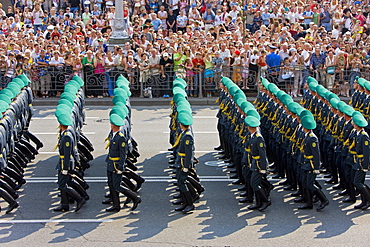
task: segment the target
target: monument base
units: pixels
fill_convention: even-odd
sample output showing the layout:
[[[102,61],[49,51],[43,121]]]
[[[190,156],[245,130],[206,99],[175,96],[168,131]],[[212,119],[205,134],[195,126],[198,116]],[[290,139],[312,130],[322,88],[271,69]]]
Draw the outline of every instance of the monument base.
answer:
[[[130,37],[126,36],[128,37],[111,37],[108,42],[108,50],[113,50],[114,46],[118,46],[122,48],[124,47],[124,44],[131,41]]]

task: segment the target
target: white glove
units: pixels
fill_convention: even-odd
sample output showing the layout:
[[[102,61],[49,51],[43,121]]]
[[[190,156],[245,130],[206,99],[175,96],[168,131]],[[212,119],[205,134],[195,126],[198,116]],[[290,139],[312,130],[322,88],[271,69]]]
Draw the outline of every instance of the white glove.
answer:
[[[124,172],[120,170],[116,170],[118,171],[116,173],[120,175],[121,174]]]
[[[266,170],[260,170],[259,172],[262,174],[266,174]]]
[[[362,169],[363,172],[367,172],[369,170],[367,169]]]
[[[68,170],[62,170],[62,172],[60,172],[64,175],[67,175],[68,174]]]
[[[314,170],[313,172],[316,174],[320,174],[320,170]]]
[[[184,172],[188,172],[188,168],[183,168],[182,171]]]

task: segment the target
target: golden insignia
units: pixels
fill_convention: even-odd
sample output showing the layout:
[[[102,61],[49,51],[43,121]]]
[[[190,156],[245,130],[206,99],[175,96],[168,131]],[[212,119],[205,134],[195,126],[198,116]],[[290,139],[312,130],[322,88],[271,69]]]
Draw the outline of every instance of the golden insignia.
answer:
[[[263,147],[263,143],[260,143],[260,147]]]
[[[185,144],[188,145],[189,145],[190,141],[189,143],[189,140],[186,140]]]
[[[70,145],[70,143],[68,142],[66,142],[66,147],[69,147]]]
[[[316,143],[312,143],[312,146],[315,147],[316,147]]]
[[[369,144],[368,141],[365,141],[365,145],[367,146]]]
[[[122,143],[122,147],[125,147],[125,143],[123,141]]]

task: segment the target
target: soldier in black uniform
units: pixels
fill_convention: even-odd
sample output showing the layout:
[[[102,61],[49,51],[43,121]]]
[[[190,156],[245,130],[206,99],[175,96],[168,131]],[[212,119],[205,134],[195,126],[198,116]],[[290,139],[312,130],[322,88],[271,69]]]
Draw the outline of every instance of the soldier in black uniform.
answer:
[[[182,199],[183,204],[179,207],[174,210],[177,211],[182,211],[184,214],[189,213],[195,208],[193,204],[193,199],[189,190],[187,179],[188,181],[189,171],[193,168],[194,154],[193,152],[194,148],[194,139],[191,132],[189,127],[193,124],[193,119],[190,113],[183,112],[178,115],[178,119],[182,131],[180,135],[180,139],[177,150],[176,161],[175,163],[180,165],[177,176],[178,180],[177,184],[179,188]]]
[[[72,179],[71,174],[75,168],[75,164],[74,160],[73,155],[75,144],[75,140],[71,131],[68,126],[72,125],[71,115],[67,113],[62,113],[56,112],[57,117],[60,124],[60,137],[58,145],[59,149],[59,161],[56,168],[58,171],[58,186],[61,192],[61,205],[53,210],[56,211],[68,211],[69,207],[68,203],[69,201],[68,196],[72,197],[78,203],[74,212],[78,212],[85,203],[85,199],[79,195],[76,191],[69,187]]]
[[[106,158],[107,166],[107,170],[108,184],[110,192],[113,202],[113,206],[106,209],[109,212],[114,211],[119,212],[121,208],[120,205],[119,192],[122,193],[133,201],[133,205],[132,210],[136,209],[139,203],[141,203],[141,198],[137,196],[134,192],[127,188],[121,185],[122,179],[122,175],[125,169],[125,164],[128,147],[128,141],[124,135],[121,131],[121,127],[125,124],[122,118],[116,114],[112,114],[110,117],[111,129],[112,133],[111,138],[109,141],[109,152]]]

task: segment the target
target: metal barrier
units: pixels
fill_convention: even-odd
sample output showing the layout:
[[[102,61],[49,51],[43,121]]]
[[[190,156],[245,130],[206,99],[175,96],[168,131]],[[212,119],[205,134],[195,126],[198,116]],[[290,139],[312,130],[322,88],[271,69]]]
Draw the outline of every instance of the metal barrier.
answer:
[[[343,82],[348,83],[351,88],[356,76],[360,76],[366,79],[370,80],[370,68],[365,68],[358,71],[350,69],[348,70],[337,70],[333,76],[327,74],[325,70],[312,71],[305,67],[299,66],[288,69],[291,73],[291,77],[287,79],[283,79],[283,74],[288,70],[284,67],[260,68],[257,70],[239,66],[223,67],[221,71],[216,71],[212,69],[204,71],[200,73],[183,67],[166,67],[163,76],[159,68],[152,68],[145,70],[136,69],[129,71],[115,67],[111,68],[103,68],[98,70],[74,69],[70,66],[57,67],[51,66],[41,71],[36,68],[27,72],[33,82],[33,87],[34,91],[41,91],[39,96],[45,95],[43,91],[48,91],[46,96],[57,96],[62,92],[64,84],[67,83],[76,73],[85,80],[85,92],[88,97],[107,96],[113,96],[114,84],[120,74],[125,76],[130,82],[130,87],[134,97],[171,97],[172,82],[176,76],[182,78],[188,82],[187,92],[190,97],[196,97],[217,96],[219,87],[218,84],[222,75],[230,78],[246,92],[251,91],[257,91],[257,82],[260,76],[263,76],[271,82],[276,84],[283,90],[297,89],[299,92],[303,92],[303,85],[309,75],[317,79],[319,83],[324,85],[329,88],[328,79],[334,81],[333,88],[337,82]],[[48,85],[42,89],[42,80]],[[4,80],[3,76],[0,80]]]

